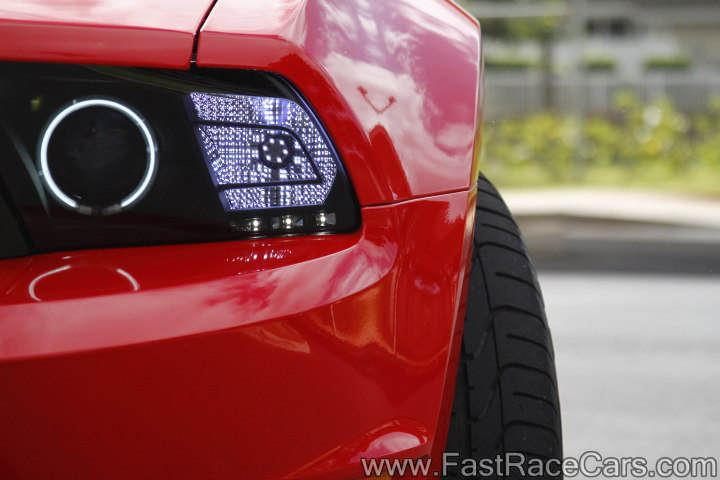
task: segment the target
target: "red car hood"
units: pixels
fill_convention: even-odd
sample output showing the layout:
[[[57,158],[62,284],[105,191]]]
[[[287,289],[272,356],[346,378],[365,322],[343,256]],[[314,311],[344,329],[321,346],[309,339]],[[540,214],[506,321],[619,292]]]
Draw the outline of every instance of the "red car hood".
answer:
[[[195,37],[213,4],[213,0],[119,0],[3,0],[0,4],[0,59],[8,60],[127,65],[151,67],[186,68],[190,65]]]

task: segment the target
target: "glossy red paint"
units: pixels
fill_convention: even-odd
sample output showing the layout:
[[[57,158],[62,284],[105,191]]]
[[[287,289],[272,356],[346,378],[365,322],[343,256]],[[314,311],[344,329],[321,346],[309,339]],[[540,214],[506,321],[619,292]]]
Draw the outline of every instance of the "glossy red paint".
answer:
[[[476,180],[471,177],[475,139],[479,124],[480,84],[480,50],[478,25],[453,3],[445,0],[342,1],[328,0],[219,0],[199,34],[197,65],[203,67],[254,68],[276,72],[291,80],[308,99],[325,124],[340,151],[362,205],[382,204],[416,197],[468,188]]]
[[[455,379],[448,355],[462,314],[475,199],[473,190],[362,209],[363,229],[356,234],[195,245],[58,253],[2,262],[0,321],[0,479],[21,479],[82,479],[237,478],[268,479],[291,478],[359,478],[361,456],[404,455],[421,456],[437,452],[447,411],[441,392]],[[92,278],[82,272],[93,268]]]
[[[0,4],[0,30],[2,37],[0,44],[0,59],[8,60],[138,66],[143,67],[176,68],[188,68],[192,58],[194,37],[214,0],[157,0],[150,4],[144,0],[19,0],[3,0]]]

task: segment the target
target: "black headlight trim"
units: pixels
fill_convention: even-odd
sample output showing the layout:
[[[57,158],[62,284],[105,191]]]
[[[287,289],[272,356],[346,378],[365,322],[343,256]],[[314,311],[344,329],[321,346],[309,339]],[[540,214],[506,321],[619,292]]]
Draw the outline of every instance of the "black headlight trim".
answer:
[[[250,238],[352,232],[359,226],[360,219],[358,203],[342,161],[325,127],[296,88],[283,78],[271,73],[248,70],[202,69],[194,67],[187,71],[179,71],[91,66],[5,63],[0,84],[0,128],[6,131],[0,140],[0,152],[6,160],[0,164],[0,176],[8,186],[5,193],[15,207],[15,215],[33,245],[29,253],[76,249],[216,241]],[[298,104],[314,121],[337,161],[337,177],[323,206],[298,206],[240,212],[226,212],[217,200],[218,189],[208,174],[195,136],[194,119],[187,115],[186,96],[192,92],[265,96],[289,99]],[[45,188],[38,162],[40,138],[52,115],[65,105],[88,97],[111,99],[132,108],[148,123],[157,143],[158,166],[152,188],[126,209],[114,215],[88,215],[66,208]],[[316,175],[321,175],[315,164],[311,163]],[[244,185],[223,185],[221,189],[236,187]],[[34,151],[35,159],[24,158]],[[273,130],[282,130],[281,125],[273,125]]]

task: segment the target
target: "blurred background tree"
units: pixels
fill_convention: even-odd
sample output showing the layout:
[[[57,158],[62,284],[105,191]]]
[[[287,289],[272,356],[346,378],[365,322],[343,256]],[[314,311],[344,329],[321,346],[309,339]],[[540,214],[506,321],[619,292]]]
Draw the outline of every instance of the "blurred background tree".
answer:
[[[483,32],[486,68],[485,83],[485,170],[501,186],[615,185],[624,187],[720,194],[720,117],[720,50],[714,48],[720,41],[720,2],[713,0],[626,0],[617,3],[604,0],[459,0],[480,20]]]
[[[553,82],[555,64],[554,57],[554,47],[556,40],[565,33],[565,16],[564,3],[560,0],[488,0],[492,3],[500,5],[505,8],[497,10],[499,16],[492,18],[482,18],[482,24],[483,34],[486,38],[495,39],[511,43],[532,42],[539,44],[541,54],[539,65],[543,78],[543,101],[545,109],[553,109],[555,105]]]

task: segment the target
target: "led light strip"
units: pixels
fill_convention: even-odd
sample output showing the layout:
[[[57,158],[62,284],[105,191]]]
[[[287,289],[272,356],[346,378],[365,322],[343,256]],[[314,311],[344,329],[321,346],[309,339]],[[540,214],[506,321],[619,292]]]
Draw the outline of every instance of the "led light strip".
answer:
[[[104,213],[128,208],[140,199],[147,191],[157,171],[157,144],[152,133],[143,118],[131,108],[116,101],[98,98],[92,98],[83,100],[76,100],[70,105],[58,112],[45,129],[41,137],[39,156],[40,172],[51,194],[59,201],[66,206],[81,213],[92,212],[98,208],[80,204],[65,194],[55,181],[50,171],[48,155],[47,153],[50,140],[55,130],[62,121],[71,114],[81,109],[93,107],[103,107],[115,110],[128,117],[140,131],[145,142],[147,154],[147,166],[142,180],[133,192],[117,204],[101,209]]]

